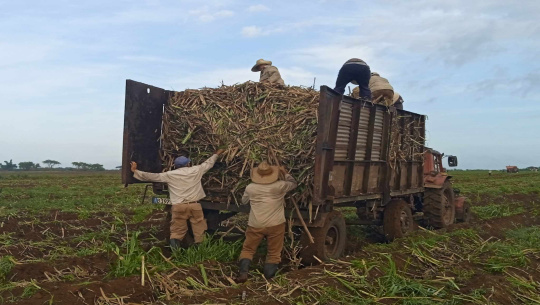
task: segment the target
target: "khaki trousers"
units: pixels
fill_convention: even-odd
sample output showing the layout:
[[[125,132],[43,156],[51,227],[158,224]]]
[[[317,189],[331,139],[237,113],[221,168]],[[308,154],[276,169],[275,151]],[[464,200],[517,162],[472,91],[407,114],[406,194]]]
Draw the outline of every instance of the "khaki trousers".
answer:
[[[184,203],[172,205],[171,212],[172,216],[170,230],[170,238],[175,239],[182,240],[188,231],[188,226],[187,221],[190,221],[194,237],[195,243],[201,243],[204,239],[204,234],[207,228],[207,224],[203,212],[202,207],[200,203]]]
[[[285,227],[285,223],[279,225],[265,228],[256,228],[249,226],[248,227],[245,233],[246,238],[239,259],[247,259],[252,260],[257,249],[263,238],[266,238],[268,251],[266,261],[266,263],[278,264],[281,260],[281,255],[284,243]]]

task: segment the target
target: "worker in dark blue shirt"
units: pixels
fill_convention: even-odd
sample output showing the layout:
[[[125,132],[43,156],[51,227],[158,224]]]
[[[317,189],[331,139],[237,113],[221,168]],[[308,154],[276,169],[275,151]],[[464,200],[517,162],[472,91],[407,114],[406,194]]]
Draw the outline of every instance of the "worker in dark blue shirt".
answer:
[[[352,58],[347,61],[342,67],[339,72],[334,90],[341,94],[345,93],[345,88],[347,84],[351,82],[359,86],[360,93],[360,97],[371,100],[371,92],[369,88],[369,82],[371,75],[370,67],[362,60],[357,58]]]

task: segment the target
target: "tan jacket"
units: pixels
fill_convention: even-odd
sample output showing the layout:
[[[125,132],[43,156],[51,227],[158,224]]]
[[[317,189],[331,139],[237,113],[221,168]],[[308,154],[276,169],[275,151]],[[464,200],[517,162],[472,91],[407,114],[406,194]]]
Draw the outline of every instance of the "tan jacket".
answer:
[[[274,66],[267,66],[262,72],[261,70],[260,78],[259,82],[275,83],[279,84],[284,85],[284,83],[283,79],[282,79],[278,69]]]
[[[262,184],[252,183],[247,186],[243,195],[242,200],[243,204],[251,203],[251,209],[248,221],[248,225],[255,228],[262,228],[275,226],[286,222],[284,210],[285,202],[284,198],[286,193],[296,188],[297,183],[291,175],[287,174],[285,177],[285,181],[279,181],[269,184]]]
[[[171,203],[174,204],[197,202],[206,196],[201,183],[201,179],[204,174],[213,167],[218,157],[219,156],[215,154],[203,163],[197,166],[185,167],[162,173],[150,173],[138,170],[135,171],[134,176],[137,179],[141,181],[158,182],[167,183],[169,191]]]

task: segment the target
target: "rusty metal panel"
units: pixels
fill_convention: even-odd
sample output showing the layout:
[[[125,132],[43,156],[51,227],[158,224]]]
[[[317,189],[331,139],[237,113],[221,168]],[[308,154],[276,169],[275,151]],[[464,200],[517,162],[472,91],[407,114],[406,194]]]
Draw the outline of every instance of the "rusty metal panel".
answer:
[[[336,160],[346,160],[348,155],[349,146],[351,129],[352,113],[352,104],[348,102],[341,101],[340,108],[340,112],[338,126],[336,141],[336,148],[334,158]]]
[[[314,200],[313,204],[318,205],[322,204],[326,201],[329,194],[329,184],[330,172],[333,168],[334,157],[337,133],[339,117],[339,107],[342,95],[326,86],[321,86],[320,93],[320,97],[318,111],[318,119],[315,162],[314,169]]]
[[[372,153],[371,160],[375,161],[379,161],[381,158],[382,141],[383,135],[383,121],[384,113],[382,109],[380,109],[376,108],[373,139],[372,148]]]
[[[125,108],[122,161],[122,183],[126,184],[139,183],[143,183],[134,178],[130,168],[130,161],[136,161],[140,170],[152,172],[162,172],[162,163],[159,155],[161,144],[160,140],[162,124],[163,107],[167,103],[171,92],[166,90],[131,80],[126,80]]]
[[[360,111],[360,117],[358,125],[357,147],[356,148],[355,160],[365,160],[366,154],[366,150],[368,138],[368,125],[371,107],[362,107]]]
[[[337,197],[341,197],[346,194],[345,193],[344,187],[346,175],[345,175],[347,167],[347,165],[343,164],[334,164],[334,166],[330,176],[330,180],[329,183],[334,189],[334,196]]]

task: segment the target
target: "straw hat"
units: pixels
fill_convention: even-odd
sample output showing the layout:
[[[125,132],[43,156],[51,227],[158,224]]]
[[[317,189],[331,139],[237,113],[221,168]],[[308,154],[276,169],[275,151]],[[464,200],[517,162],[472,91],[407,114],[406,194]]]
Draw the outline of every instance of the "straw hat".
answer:
[[[272,65],[272,63],[273,62],[262,59],[258,59],[260,60],[257,60],[256,64],[252,67],[251,71],[253,72],[257,72],[261,71],[260,68],[261,65]]]
[[[251,178],[254,183],[263,184],[270,184],[278,180],[279,171],[277,166],[271,166],[265,161],[264,161],[259,164],[259,166],[253,169],[252,168]]]
[[[394,91],[393,102],[394,104],[400,97],[399,93],[395,92]]]

